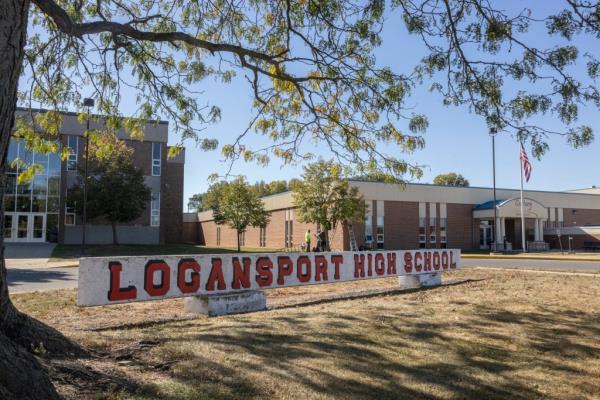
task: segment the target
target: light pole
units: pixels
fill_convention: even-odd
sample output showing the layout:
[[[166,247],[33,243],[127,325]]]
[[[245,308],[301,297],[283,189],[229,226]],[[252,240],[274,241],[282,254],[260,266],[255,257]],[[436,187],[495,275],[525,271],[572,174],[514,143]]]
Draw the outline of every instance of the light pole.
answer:
[[[84,171],[83,194],[83,226],[81,248],[81,256],[85,255],[86,235],[87,213],[87,196],[88,174],[88,166],[89,144],[90,116],[90,108],[94,106],[94,99],[90,98],[84,98],[83,102],[83,106],[87,108],[87,116],[85,138],[85,150]]]
[[[497,129],[494,127],[490,127],[489,133],[492,138],[492,147],[493,185],[493,202],[494,218],[493,249],[495,253],[497,250],[498,237],[497,236],[498,232],[497,219],[497,207],[496,188],[495,153],[495,136],[497,133]]]

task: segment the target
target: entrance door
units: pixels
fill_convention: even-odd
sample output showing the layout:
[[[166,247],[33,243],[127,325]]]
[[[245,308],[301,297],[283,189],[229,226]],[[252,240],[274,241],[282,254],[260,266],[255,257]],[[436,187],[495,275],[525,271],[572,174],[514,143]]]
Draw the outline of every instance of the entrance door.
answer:
[[[44,242],[45,240],[46,223],[45,218],[45,214],[30,214],[30,226],[28,234],[30,241],[35,242]]]
[[[480,245],[480,249],[490,249],[493,241],[493,237],[492,226],[488,221],[480,221],[479,233]]]
[[[13,240],[19,242],[24,242],[28,241],[29,223],[29,214],[16,214],[13,224],[14,232]]]
[[[45,213],[17,213],[15,214],[11,213],[4,216],[4,237],[7,242],[45,242],[46,218]]]

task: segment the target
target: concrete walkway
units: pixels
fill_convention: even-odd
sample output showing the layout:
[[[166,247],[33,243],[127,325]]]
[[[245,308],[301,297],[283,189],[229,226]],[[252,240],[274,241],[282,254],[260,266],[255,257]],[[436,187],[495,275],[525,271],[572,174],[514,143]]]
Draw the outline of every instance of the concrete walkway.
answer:
[[[52,254],[55,244],[49,243],[5,243],[5,256],[7,268],[12,269],[48,268],[67,267],[79,265],[77,261],[66,261],[50,262],[49,260]]]

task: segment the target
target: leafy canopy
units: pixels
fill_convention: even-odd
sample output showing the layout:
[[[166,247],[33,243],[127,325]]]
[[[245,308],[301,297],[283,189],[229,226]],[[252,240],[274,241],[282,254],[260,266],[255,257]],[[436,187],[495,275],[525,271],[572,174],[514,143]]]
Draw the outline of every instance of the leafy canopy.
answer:
[[[217,207],[213,208],[213,214],[216,224],[226,224],[239,233],[244,232],[248,226],[257,227],[265,227],[269,221],[269,214],[265,209],[262,201],[250,188],[246,181],[240,177],[225,185],[220,193],[221,197]]]
[[[453,172],[449,172],[451,173],[437,175],[433,180],[433,184],[437,185],[454,186],[469,187],[469,181],[459,174]]]
[[[321,159],[306,166],[301,180],[297,181],[292,187],[294,204],[297,208],[298,219],[302,222],[319,224],[324,231],[335,230],[340,223],[355,221],[364,222],[365,214],[365,205],[364,200],[355,186],[351,186],[345,176],[346,170],[340,165],[331,160],[327,162]]]
[[[228,184],[227,181],[221,181],[211,184],[206,192],[193,195],[189,200],[188,205],[189,209],[197,211],[204,211],[211,210],[218,207],[218,203],[222,197],[222,189]],[[260,181],[250,185],[250,188],[258,197],[262,197],[285,192],[289,190],[290,185],[284,180],[275,180],[268,183],[264,181]],[[295,179],[292,179],[289,184],[291,184]]]
[[[289,163],[313,159],[315,146],[324,145],[338,162],[353,168],[355,175],[400,178],[406,174],[421,177],[421,168],[402,159],[401,154],[424,147],[423,131],[428,127],[427,117],[404,107],[414,85],[425,82],[448,105],[467,105],[471,111],[483,117],[489,126],[514,134],[521,141],[529,141],[536,158],[548,150],[547,137],[552,134],[564,135],[575,148],[592,142],[592,127],[577,122],[580,106],[600,107],[600,96],[595,82],[600,70],[597,54],[581,52],[577,42],[584,37],[600,38],[599,6],[588,0],[568,0],[549,15],[539,15],[524,7],[510,12],[503,10],[504,2],[483,0],[369,0],[359,3],[342,0],[258,0],[246,1],[150,0],[32,0],[29,34],[25,49],[25,79],[20,88],[20,102],[43,105],[53,110],[81,109],[81,87],[96,99],[98,114],[107,115],[107,129],[125,128],[133,137],[142,137],[145,122],[167,118],[181,139],[194,138],[204,150],[219,148],[230,163],[242,158],[265,166],[273,156]],[[207,125],[220,119],[219,105],[210,104],[202,92],[203,85],[211,78],[226,84],[239,75],[243,76],[253,97],[253,114],[246,129],[229,143],[219,143],[205,132]],[[404,73],[378,62],[375,55],[381,44],[385,23],[396,24],[400,20],[425,46],[425,54],[417,66],[403,65]],[[36,129],[44,133],[33,140],[34,129],[19,125],[19,132],[40,147],[51,147],[60,125],[60,115],[54,112],[38,117]],[[133,116],[120,119],[120,103],[133,102],[137,107]],[[557,115],[560,123],[544,127],[538,117],[548,112]],[[546,31],[542,46],[532,44],[530,32]],[[248,141],[251,130],[267,140]],[[586,64],[585,74],[576,74],[576,64]],[[402,51],[402,37],[392,44]],[[521,89],[511,92],[509,83]]]

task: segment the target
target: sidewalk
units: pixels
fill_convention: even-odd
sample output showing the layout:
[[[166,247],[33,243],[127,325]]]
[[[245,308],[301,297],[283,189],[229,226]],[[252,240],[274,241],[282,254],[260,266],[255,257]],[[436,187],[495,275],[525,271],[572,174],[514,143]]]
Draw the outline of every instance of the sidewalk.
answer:
[[[522,253],[524,252],[510,253],[491,254],[483,253],[462,253],[461,257],[465,259],[504,259],[545,260],[568,261],[583,261],[600,262],[600,253],[583,252],[573,253],[564,252],[564,254],[559,251],[553,251],[549,252]]]
[[[5,243],[5,259],[7,268],[18,269],[47,268],[54,268],[78,266],[78,260],[71,260],[50,262],[49,260],[55,245],[48,243]]]

